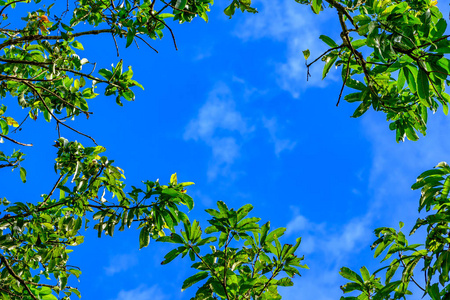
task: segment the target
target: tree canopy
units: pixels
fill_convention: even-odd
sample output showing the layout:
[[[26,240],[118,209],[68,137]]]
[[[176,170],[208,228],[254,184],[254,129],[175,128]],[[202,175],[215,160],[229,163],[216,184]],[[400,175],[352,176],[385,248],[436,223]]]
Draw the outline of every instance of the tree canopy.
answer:
[[[117,104],[134,100],[136,88],[144,88],[133,76],[132,67],[125,68],[121,59],[109,68],[97,68],[96,64],[77,54],[85,48],[78,38],[93,35],[110,35],[116,43],[122,39],[128,47],[141,42],[156,52],[150,41],[169,35],[177,49],[176,39],[168,20],[186,24],[198,16],[207,22],[212,0],[128,1],[79,0],[72,3],[50,3],[39,0],[0,1],[0,13],[6,25],[0,29],[1,69],[0,95],[6,103],[0,106],[0,139],[25,147],[32,146],[29,142],[12,138],[10,132],[19,130],[24,122],[41,118],[56,125],[54,146],[57,150],[54,167],[58,179],[39,200],[12,202],[2,197],[0,248],[1,273],[0,293],[4,299],[68,299],[81,293],[76,287],[68,285],[69,278],[82,276],[79,268],[68,265],[69,253],[84,240],[83,230],[92,227],[101,235],[113,236],[116,228],[123,230],[135,226],[140,230],[139,239],[140,248],[146,247],[151,239],[177,245],[164,257],[163,264],[169,263],[180,255],[189,257],[197,273],[185,280],[182,289],[201,283],[194,299],[281,299],[277,287],[293,285],[292,277],[307,267],[296,253],[302,239],[297,239],[295,245],[281,244],[279,239],[286,230],[280,227],[270,231],[270,222],[259,225],[260,218],[247,216],[253,207],[249,203],[236,210],[219,201],[216,209],[207,209],[210,226],[202,230],[198,221],[191,221],[185,211],[194,208],[194,200],[185,191],[191,182],[179,183],[175,173],[165,186],[159,180],[142,182],[138,187],[125,185],[124,171],[103,153],[107,150],[97,143],[94,137],[77,129],[76,122],[80,117],[90,119],[90,102],[101,93],[115,98]],[[341,42],[324,35],[319,38],[331,48],[310,61],[310,50],[302,51],[309,67],[321,60],[325,63],[322,76],[326,77],[333,65],[342,70],[342,86],[336,101],[360,102],[352,117],[359,117],[371,108],[385,113],[390,129],[396,131],[396,141],[417,140],[419,132],[425,136],[428,112],[435,112],[440,106],[447,115],[450,96],[446,93],[450,64],[447,57],[450,52],[449,35],[445,35],[447,24],[435,1],[427,0],[390,1],[296,0],[299,4],[308,5],[316,15],[326,9],[333,9],[337,14],[341,28]],[[371,274],[364,266],[360,275],[346,267],[341,268],[341,275],[351,281],[342,287],[344,293],[359,291],[358,299],[399,299],[411,294],[410,283],[417,285],[431,300],[449,298],[448,220],[449,166],[442,162],[437,167],[420,175],[413,188],[422,190],[419,209],[434,212],[418,220],[411,233],[422,227],[427,227],[426,241],[422,244],[409,245],[402,231],[384,227],[374,230],[377,238],[373,245],[376,258],[389,248],[384,260],[389,260],[389,265]],[[18,169],[22,181],[26,183],[27,173],[23,165],[25,154],[20,149],[9,153],[0,152],[1,169]],[[256,13],[250,0],[232,0],[223,12],[230,18],[238,11]],[[13,97],[28,114],[24,120],[17,120],[8,113]],[[417,282],[413,272],[419,263],[423,262],[424,283]],[[89,145],[63,138],[65,131],[75,132]],[[8,11],[22,5],[22,19],[9,18]],[[383,283],[377,274],[384,269]]]

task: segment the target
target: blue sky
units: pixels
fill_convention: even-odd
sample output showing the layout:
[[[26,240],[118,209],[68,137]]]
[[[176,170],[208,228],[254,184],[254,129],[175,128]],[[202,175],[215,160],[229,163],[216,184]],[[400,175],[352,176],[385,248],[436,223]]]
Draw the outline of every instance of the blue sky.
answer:
[[[303,271],[303,277],[295,279],[295,287],[282,289],[284,299],[338,299],[342,294],[338,287],[344,283],[338,275],[339,267],[346,266],[357,269],[366,264],[372,272],[380,267],[369,247],[374,238],[371,230],[380,226],[398,226],[398,221],[405,221],[408,231],[417,217],[418,193],[411,191],[410,186],[421,172],[448,158],[449,141],[447,137],[450,127],[448,119],[441,112],[429,117],[428,135],[417,142],[397,144],[383,116],[370,112],[358,119],[349,118],[356,106],[346,103],[335,106],[340,87],[340,74],[332,70],[325,81],[321,80],[321,64],[312,68],[312,77],[307,83],[302,50],[309,48],[314,58],[326,49],[318,38],[321,33],[339,40],[337,17],[333,11],[326,11],[319,16],[313,15],[310,9],[291,0],[260,0],[253,3],[260,13],[255,15],[239,13],[230,21],[222,12],[228,1],[219,1],[212,7],[209,24],[197,19],[191,24],[173,25],[179,49],[175,51],[169,35],[152,44],[160,53],[155,53],[141,45],[141,49],[119,49],[125,66],[132,65],[136,80],[145,86],[145,91],[136,90],[136,100],[118,108],[113,98],[100,97],[90,103],[94,115],[88,121],[81,118],[74,123],[76,128],[95,137],[98,143],[107,148],[107,155],[123,168],[129,185],[137,185],[142,179],[168,181],[172,173],[177,172],[180,181],[194,181],[196,185],[188,189],[196,204],[189,217],[205,221],[204,210],[221,200],[236,208],[250,202],[254,207],[253,216],[261,217],[263,222],[270,220],[273,227],[287,227],[284,243],[293,242],[298,235],[304,237],[300,252],[311,269]],[[182,281],[192,273],[189,260],[176,260],[166,267],[159,264],[171,246],[151,242],[150,246],[139,251],[138,230],[132,229],[124,232],[117,232],[113,238],[105,237],[98,239],[95,230],[87,230],[85,242],[72,253],[70,263],[80,267],[83,273],[78,284],[84,299],[162,300],[191,298],[196,288],[181,292]],[[55,152],[51,142],[56,136],[54,125],[38,120],[37,124],[27,123],[17,139],[36,144],[27,154],[28,183],[22,185],[17,173],[3,181],[1,193],[11,201],[34,199],[50,190],[57,177],[52,170]],[[118,61],[112,39],[108,36],[82,39],[85,51],[78,53],[103,68]],[[90,145],[89,141],[64,130],[62,136]],[[6,151],[15,147],[6,143],[1,146]],[[18,120],[25,112],[15,111]],[[448,6],[443,6],[444,15],[448,15]],[[19,8],[10,14],[25,12]]]

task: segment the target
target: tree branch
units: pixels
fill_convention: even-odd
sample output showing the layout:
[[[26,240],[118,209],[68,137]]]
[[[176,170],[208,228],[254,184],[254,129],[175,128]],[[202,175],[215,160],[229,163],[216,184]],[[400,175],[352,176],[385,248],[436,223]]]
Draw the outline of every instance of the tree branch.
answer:
[[[62,179],[64,175],[60,175],[60,176],[50,192],[41,204],[39,204],[38,209],[42,207],[48,200],[52,195],[56,189]]]
[[[19,142],[5,135],[1,134],[0,133],[0,137],[1,137],[10,141],[16,144],[24,146],[33,146],[33,144],[27,144]]]
[[[353,54],[354,53],[351,53],[347,62],[347,67],[346,65],[347,70],[346,71],[346,75],[343,82],[339,95],[338,100],[336,104],[336,106],[339,106],[340,101],[348,78],[349,77],[350,69],[349,65],[350,63],[351,58]]]
[[[1,261],[5,266],[10,275],[18,281],[24,286],[28,293],[34,300],[38,300],[35,296],[31,291],[24,280],[16,274],[15,273],[4,256],[0,254],[0,259]]]
[[[18,44],[24,42],[29,42],[43,40],[56,40],[65,39],[61,36],[45,36],[40,34],[36,34],[34,35],[24,36],[16,39],[12,39],[8,40],[3,43],[0,44],[0,50],[8,46]],[[86,35],[96,35],[104,33],[112,33],[116,32],[112,29],[102,29],[100,30],[93,30],[76,33],[70,35],[70,37],[74,37],[73,38]]]
[[[8,164],[1,164],[0,166],[0,170],[2,168],[9,167],[13,167],[16,163],[17,165],[17,161],[14,163],[9,162]]]
[[[0,16],[2,15],[4,10],[9,6],[16,3],[21,2],[27,1],[25,0],[15,0],[17,1],[13,1],[6,4],[0,11]]]
[[[67,105],[71,106],[72,107],[85,114],[87,118],[89,118],[89,114],[94,114],[91,112],[85,111],[69,102],[64,99],[60,96],[54,92],[42,86],[37,86],[37,88],[42,89],[51,94]]]
[[[98,145],[95,140],[95,139],[90,136],[79,131],[66,124],[62,121],[60,120],[54,115],[45,102],[45,101],[42,96],[33,85],[27,82],[23,82],[32,89],[37,95],[42,103],[45,107],[49,114],[54,118],[57,123],[62,125],[71,130],[77,133],[90,139],[94,142],[95,145]]]

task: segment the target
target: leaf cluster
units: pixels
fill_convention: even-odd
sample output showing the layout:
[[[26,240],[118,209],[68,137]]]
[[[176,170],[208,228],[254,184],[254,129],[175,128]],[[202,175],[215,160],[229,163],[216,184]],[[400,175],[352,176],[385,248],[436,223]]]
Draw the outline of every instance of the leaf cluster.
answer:
[[[223,201],[217,202],[218,210],[210,209],[205,210],[212,218],[207,221],[211,224],[203,232],[209,236],[204,237],[199,222],[183,221],[184,229],[178,235],[175,231],[169,236],[160,237],[157,241],[178,244],[179,246],[167,253],[162,264],[167,264],[180,255],[184,258],[187,254],[191,260],[196,262],[191,266],[198,272],[184,280],[182,290],[200,282],[203,282],[192,299],[282,299],[277,290],[279,286],[293,286],[292,278],[295,274],[300,275],[299,269],[308,267],[301,263],[304,258],[298,257],[295,253],[302,239],[298,238],[295,245],[286,244],[281,245],[279,238],[284,234],[285,228],[280,228],[270,231],[270,221],[261,226],[258,225],[260,218],[246,217],[253,207],[249,204],[243,206],[236,211],[228,208]],[[210,252],[203,254],[201,250],[208,244]]]
[[[418,139],[418,133],[425,135],[429,111],[435,113],[440,105],[444,113],[448,115],[449,94],[445,91],[449,83],[450,65],[448,57],[450,43],[449,35],[445,35],[447,23],[436,5],[437,1],[428,0],[420,1],[390,1],[378,0],[360,1],[327,0],[323,1],[296,1],[302,4],[310,4],[314,12],[318,13],[325,8],[325,2],[337,11],[341,28],[341,41],[337,42],[323,34],[320,39],[330,48],[312,62],[307,64],[308,68],[320,59],[325,63],[323,70],[323,78],[326,77],[332,66],[340,67],[343,81],[337,104],[341,101],[345,87],[355,90],[342,98],[351,103],[360,103],[351,117],[359,117],[371,108],[385,113],[390,129],[396,132],[396,142],[402,141],[405,137],[414,141]],[[307,60],[310,51],[304,50],[304,55]]]
[[[423,291],[423,296],[428,295],[432,300],[448,299],[450,288],[449,268],[450,226],[449,210],[450,200],[448,196],[450,184],[450,168],[447,163],[442,162],[433,169],[423,172],[418,178],[412,189],[421,189],[421,194],[419,206],[419,211],[433,212],[423,218],[418,218],[409,235],[415,234],[418,229],[425,227],[426,231],[425,243],[421,244],[409,244],[405,235],[399,230],[392,228],[382,227],[375,230],[375,234],[378,238],[373,244],[374,256],[378,257],[384,253],[383,262],[389,260],[389,264],[370,275],[364,266],[361,270],[362,278],[354,272],[347,268],[342,268],[340,274],[351,281],[341,288],[346,293],[358,290],[361,294],[357,299],[400,299],[412,294],[409,285],[413,284]],[[385,270],[383,283],[375,275]],[[416,275],[418,266],[420,272],[424,275],[421,281]],[[344,297],[340,299],[354,299],[354,297]],[[400,222],[400,230],[404,224]]]

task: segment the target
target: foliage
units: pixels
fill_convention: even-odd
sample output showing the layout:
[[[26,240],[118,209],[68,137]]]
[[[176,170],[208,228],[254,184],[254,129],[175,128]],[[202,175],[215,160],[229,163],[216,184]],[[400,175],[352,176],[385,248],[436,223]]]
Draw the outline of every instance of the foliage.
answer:
[[[391,122],[389,128],[396,131],[396,141],[403,141],[405,137],[416,142],[418,138],[417,131],[425,135],[428,111],[435,112],[440,104],[447,116],[450,97],[444,89],[449,85],[450,61],[446,56],[450,51],[449,35],[445,35],[447,23],[437,6],[437,1],[428,0],[386,1],[381,0],[351,1],[324,0],[337,11],[342,31],[341,36],[342,42],[338,43],[329,37],[322,34],[319,38],[331,48],[307,65],[308,68],[320,59],[325,62],[323,77],[324,79],[332,66],[341,67],[343,83],[338,100],[338,105],[346,86],[356,91],[343,97],[348,102],[361,102],[352,117],[358,117],[365,113],[369,108],[386,113],[387,120]],[[383,262],[389,260],[389,264],[371,274],[365,266],[360,269],[360,274],[346,267],[341,268],[340,274],[350,282],[341,287],[344,293],[359,292],[358,297],[344,297],[340,299],[400,299],[412,294],[411,284],[433,300],[442,299],[450,299],[449,270],[450,263],[449,250],[449,213],[450,167],[443,161],[434,168],[421,174],[412,188],[421,190],[419,212],[424,210],[429,214],[424,218],[419,218],[409,234],[413,236],[419,228],[426,227],[426,236],[423,244],[410,244],[402,231],[403,223],[400,221],[400,229],[382,227],[375,230],[376,240],[373,244],[374,256],[378,257],[384,253]],[[326,8],[322,0],[295,0],[300,3],[311,5],[312,10],[317,13]],[[306,50],[302,52],[307,60],[310,55],[310,51]],[[417,265],[422,266],[419,271],[423,274],[417,275]]]
[[[227,207],[224,202],[218,201],[217,205],[220,210],[210,209],[205,210],[213,217],[208,221],[211,225],[204,230],[210,236],[203,238],[199,222],[195,221],[191,224],[188,220],[184,222],[184,230],[181,234],[173,233],[169,236],[160,237],[157,241],[181,244],[178,248],[174,249],[167,254],[162,264],[167,264],[181,254],[183,257],[189,254],[190,259],[195,262],[191,267],[199,271],[185,280],[182,287],[183,290],[203,280],[208,279],[197,291],[194,299],[282,299],[277,290],[277,286],[293,286],[291,278],[296,274],[300,275],[298,268],[308,268],[300,264],[304,257],[297,257],[295,253],[302,239],[298,238],[295,245],[286,244],[282,246],[278,239],[284,234],[285,228],[279,228],[270,232],[270,221],[260,227],[257,223],[261,219],[247,216],[253,208],[250,204],[245,205],[236,211]],[[218,233],[218,247],[210,245],[211,252],[207,254],[201,254],[200,247],[217,241],[217,237],[213,233]],[[239,241],[245,245],[241,249],[230,246],[235,242],[239,248]],[[289,276],[279,278],[284,273]]]
[[[319,37],[330,48],[311,63],[307,64],[308,68],[320,59],[324,62],[323,77],[324,79],[333,65],[341,69],[343,83],[337,103],[339,104],[346,86],[354,91],[344,96],[344,101],[360,103],[352,117],[359,117],[372,107],[376,111],[385,112],[390,129],[396,131],[396,141],[402,141],[406,137],[410,140],[418,140],[418,133],[426,135],[428,111],[435,113],[440,105],[444,113],[448,114],[450,95],[445,91],[445,87],[449,82],[447,78],[450,72],[450,60],[444,56],[450,52],[449,35],[445,35],[447,23],[436,5],[437,0],[396,0],[392,1],[382,0],[353,1],[343,0],[295,0],[300,3],[311,5],[312,10],[317,13],[324,9],[326,3],[337,11],[341,29],[341,41],[337,42],[324,34]],[[310,54],[309,50],[305,50],[304,55],[307,60]]]
[[[124,40],[126,48],[139,41],[156,51],[150,42],[169,33],[176,49],[176,41],[168,20],[184,23],[199,17],[206,21],[212,0],[126,1],[117,6],[114,1],[78,0],[71,4],[43,5],[40,0],[0,0],[0,14],[5,21],[20,29],[0,28],[0,82],[0,96],[4,99],[17,98],[19,106],[27,111],[27,117],[20,123],[10,115],[5,104],[0,107],[0,139],[26,147],[33,145],[10,138],[10,130],[20,130],[21,124],[40,118],[57,125],[55,172],[58,178],[39,201],[10,203],[8,199],[1,199],[5,214],[0,217],[0,293],[4,299],[56,299],[55,295],[69,299],[72,294],[81,295],[76,288],[67,285],[70,276],[80,277],[81,271],[66,264],[72,248],[83,242],[82,229],[89,228],[91,221],[98,233],[113,236],[116,226],[123,230],[135,224],[140,230],[140,248],[148,246],[150,238],[179,245],[166,255],[163,265],[180,256],[190,256],[196,273],[184,281],[183,290],[204,280],[194,299],[238,299],[247,298],[280,299],[277,286],[292,286],[292,277],[305,267],[295,253],[300,243],[282,246],[278,239],[285,232],[282,227],[269,232],[269,222],[258,226],[259,219],[247,216],[253,206],[247,204],[236,211],[218,201],[218,210],[208,209],[210,226],[205,229],[205,238],[197,220],[192,223],[180,207],[193,208],[193,199],[186,194],[186,187],[193,183],[178,183],[175,173],[167,186],[153,181],[144,181],[141,187],[126,188],[123,171],[104,155],[105,148],[97,144],[94,138],[69,125],[80,116],[90,117],[89,102],[100,94],[97,89],[102,86],[104,96],[114,96],[118,105],[124,100],[133,101],[135,87],[143,88],[133,77],[133,71],[120,60],[109,69],[101,68],[95,72],[95,63],[79,55],[84,48],[79,38],[90,35],[111,35],[115,42]],[[338,100],[338,105],[346,86],[356,91],[344,96],[344,101],[360,103],[352,117],[360,117],[370,108],[384,112],[397,141],[418,139],[417,132],[425,135],[428,111],[435,112],[440,104],[447,115],[450,96],[445,91],[450,69],[448,36],[445,32],[447,25],[434,0],[365,0],[294,0],[300,4],[310,5],[315,14],[331,7],[338,12],[342,43],[323,35],[319,38],[331,48],[308,64],[308,68],[319,60],[324,61],[323,79],[333,65],[341,68],[343,83]],[[372,274],[363,266],[360,275],[344,266],[340,274],[350,281],[341,288],[346,292],[359,291],[358,299],[398,299],[410,294],[409,284],[416,284],[432,299],[447,299],[449,275],[448,240],[449,166],[442,162],[434,169],[422,174],[413,188],[423,190],[419,210],[436,211],[423,219],[418,220],[411,233],[424,226],[428,230],[424,245],[409,245],[404,232],[390,228],[378,228],[374,245],[376,258],[387,250],[384,260],[390,260],[390,264]],[[25,154],[18,150],[10,154],[0,153],[0,168],[19,168],[22,181],[26,183],[26,171],[21,164]],[[223,13],[230,17],[238,10],[254,13],[250,0],[232,0]],[[62,129],[75,132],[88,140],[91,145],[85,146],[79,142],[66,140],[61,134]],[[25,4],[28,11],[21,21],[8,18],[8,10]],[[420,285],[412,273],[419,262],[423,262],[424,284]],[[382,270],[386,270],[383,283],[377,276]],[[305,49],[304,55],[307,60],[311,52]],[[178,234],[177,225],[182,225],[184,229]],[[211,250],[205,254],[205,245]]]
[[[385,252],[382,262],[390,260],[389,264],[370,275],[365,266],[361,270],[362,277],[347,268],[342,268],[340,274],[351,281],[341,288],[346,293],[356,290],[362,292],[358,299],[399,299],[412,294],[408,287],[412,284],[423,292],[423,296],[428,295],[432,300],[446,299],[450,296],[449,273],[449,264],[450,258],[448,253],[450,228],[449,223],[449,210],[450,166],[446,163],[442,162],[433,169],[424,172],[417,178],[417,182],[411,187],[415,189],[421,189],[421,195],[419,207],[419,212],[424,210],[428,213],[434,211],[423,218],[419,218],[409,234],[414,235],[419,228],[426,227],[426,236],[424,244],[409,244],[404,233],[393,228],[381,227],[374,231],[378,238],[371,247],[375,250],[374,256],[378,257]],[[385,269],[384,284],[376,276]],[[420,264],[420,271],[425,276],[415,276],[414,272]],[[346,297],[342,299],[354,299],[354,297]],[[404,226],[400,222],[400,229]]]
[[[162,38],[165,32],[170,32],[176,49],[176,40],[166,21],[189,22],[198,16],[208,21],[207,15],[213,0],[130,1],[126,0],[119,6],[113,1],[88,0],[54,3],[38,0],[0,0],[0,14],[3,18],[0,33],[0,97],[10,104],[12,97],[17,99],[20,107],[26,110],[28,116],[20,123],[8,114],[7,105],[2,104],[0,108],[0,142],[6,141],[25,147],[33,145],[10,138],[10,132],[20,130],[22,123],[41,118],[48,122],[54,122],[57,128],[54,146],[58,149],[54,169],[58,179],[39,200],[11,203],[7,198],[0,198],[3,212],[0,218],[0,294],[3,299],[58,299],[69,299],[72,294],[80,296],[80,292],[75,288],[67,285],[70,276],[79,278],[81,271],[67,264],[72,247],[83,243],[82,230],[91,226],[98,231],[98,237],[104,234],[113,236],[116,227],[123,230],[135,224],[140,231],[139,239],[140,247],[147,247],[151,238],[156,239],[175,229],[179,223],[190,224],[187,215],[179,209],[185,205],[189,211],[194,207],[193,199],[186,194],[186,187],[193,183],[178,183],[175,173],[167,186],[155,181],[144,181],[141,187],[126,187],[124,180],[124,171],[105,155],[105,148],[97,144],[94,138],[68,125],[80,116],[88,118],[92,113],[89,109],[90,101],[99,96],[98,87],[102,86],[104,96],[115,96],[117,104],[122,105],[122,100],[133,101],[135,87],[143,88],[133,77],[133,71],[120,60],[109,69],[101,68],[95,72],[96,63],[79,56],[84,47],[79,38],[90,35],[109,35],[116,41],[116,50],[119,55],[118,40],[123,39],[127,48],[133,43],[142,42],[154,50],[149,41]],[[0,168],[19,168],[22,181],[26,183],[26,170],[21,164],[26,154],[18,150],[8,155],[0,151]],[[87,139],[91,145],[85,147],[81,142],[70,141],[62,136],[62,130],[72,131]],[[257,12],[249,7],[250,1],[233,0],[228,9],[234,12],[237,7],[243,11]],[[8,17],[8,10],[21,7],[22,16],[21,20]],[[17,29],[9,29],[11,23]]]
[[[382,0],[357,1],[319,0],[295,0],[300,3],[311,5],[312,10],[317,14],[325,8],[325,2],[337,12],[342,31],[341,35],[342,42],[337,42],[323,34],[319,38],[331,48],[307,65],[308,68],[320,59],[325,62],[322,78],[325,78],[332,66],[341,67],[343,84],[338,99],[338,104],[342,97],[344,88],[348,87],[357,91],[343,96],[346,102],[360,102],[353,115],[355,118],[361,116],[371,107],[376,111],[383,111],[390,122],[389,128],[396,131],[396,142],[403,141],[405,137],[416,142],[418,138],[417,131],[425,135],[428,111],[435,112],[440,105],[447,116],[450,97],[444,88],[449,85],[450,61],[446,56],[450,51],[449,35],[444,35],[448,25],[437,6],[437,1],[429,0],[386,1]],[[378,257],[384,253],[383,262],[389,260],[389,264],[371,274],[365,266],[360,269],[360,274],[346,267],[341,268],[340,274],[350,282],[341,287],[344,293],[359,292],[357,297],[344,297],[340,299],[400,299],[412,294],[411,284],[433,300],[450,298],[449,271],[450,259],[448,255],[449,245],[449,211],[450,167],[443,161],[434,168],[421,174],[412,188],[421,190],[419,212],[424,210],[429,214],[424,218],[419,218],[409,234],[413,236],[419,228],[426,227],[426,235],[424,244],[410,244],[402,231],[403,223],[400,221],[400,229],[382,227],[375,230],[376,240],[371,247],[375,250],[374,256]],[[310,51],[306,50],[302,52],[307,60],[310,55]],[[422,275],[415,269],[419,264]]]

